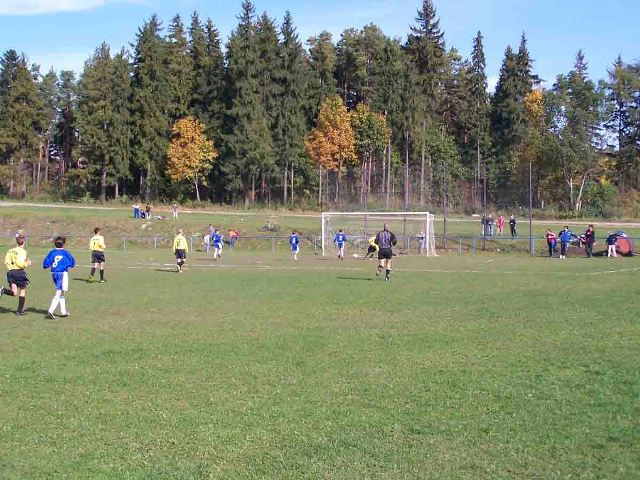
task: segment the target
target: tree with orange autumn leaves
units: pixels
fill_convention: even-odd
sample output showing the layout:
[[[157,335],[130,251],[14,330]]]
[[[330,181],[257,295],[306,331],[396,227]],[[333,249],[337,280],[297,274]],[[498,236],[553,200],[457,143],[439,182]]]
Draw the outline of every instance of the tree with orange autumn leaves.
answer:
[[[356,160],[355,137],[349,112],[339,96],[335,95],[330,97],[321,105],[316,128],[311,131],[305,142],[305,148],[309,158],[319,171],[319,203],[322,198],[322,181],[324,172],[334,172],[336,185],[335,192],[335,202],[339,200],[339,182],[344,168],[355,164]]]
[[[167,159],[166,172],[172,183],[181,183],[186,181],[194,183],[197,201],[200,201],[199,185],[206,184],[207,173],[211,170],[213,162],[218,156],[218,152],[215,148],[213,142],[207,139],[205,135],[205,126],[194,117],[187,117],[177,121],[174,125],[172,131],[172,136],[167,153]]]

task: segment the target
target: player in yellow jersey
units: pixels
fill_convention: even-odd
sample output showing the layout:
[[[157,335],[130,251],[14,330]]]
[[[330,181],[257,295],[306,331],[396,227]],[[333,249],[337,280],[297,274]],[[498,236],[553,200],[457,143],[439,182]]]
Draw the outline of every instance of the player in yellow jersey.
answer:
[[[18,307],[15,315],[21,316],[26,315],[24,311],[26,292],[26,288],[29,283],[29,280],[24,269],[32,264],[28,256],[25,247],[25,237],[20,231],[15,236],[16,242],[16,246],[8,251],[5,257],[5,263],[7,270],[7,278],[10,288],[0,288],[0,299],[3,295],[18,296]]]
[[[182,229],[178,229],[178,234],[174,237],[173,244],[173,251],[175,255],[177,264],[177,269],[178,273],[182,273],[182,269],[186,261],[188,250],[188,245]]]
[[[100,269],[100,283],[105,283],[104,273],[105,263],[106,262],[104,252],[106,248],[104,237],[100,234],[101,230],[98,226],[94,230],[94,235],[90,240],[89,246],[91,251],[91,263],[93,264],[88,281],[89,283],[93,283],[96,270]]]
[[[364,257],[369,259],[370,261],[374,256],[374,255],[378,253],[379,249],[379,248],[375,241],[376,237],[374,236],[369,238],[368,242],[368,246],[367,255]]]

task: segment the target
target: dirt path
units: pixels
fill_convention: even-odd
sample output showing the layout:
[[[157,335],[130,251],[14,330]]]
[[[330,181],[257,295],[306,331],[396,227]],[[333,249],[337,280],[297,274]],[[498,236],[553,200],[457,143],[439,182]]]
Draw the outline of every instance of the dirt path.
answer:
[[[210,210],[208,209],[199,210],[180,209],[179,213],[217,215],[240,216],[257,216],[276,217],[280,216],[306,218],[320,218],[320,213],[304,213],[245,211]],[[0,201],[0,207],[25,207],[48,208],[80,209],[87,210],[109,210],[130,211],[131,207],[115,207],[91,205],[52,204],[40,203],[14,202]],[[558,219],[554,220],[533,220],[533,223],[537,225],[559,224],[564,223],[572,225],[592,223],[597,226],[608,227],[629,227],[640,228],[640,222],[614,222],[592,221],[583,219],[579,220],[567,220]],[[471,218],[450,218],[446,220],[449,222],[479,222],[479,217]],[[154,212],[171,212],[170,207],[154,207]],[[521,227],[529,223],[526,219],[521,219],[517,222]],[[442,217],[436,217],[436,221],[442,221]],[[372,216],[381,212],[371,212]]]

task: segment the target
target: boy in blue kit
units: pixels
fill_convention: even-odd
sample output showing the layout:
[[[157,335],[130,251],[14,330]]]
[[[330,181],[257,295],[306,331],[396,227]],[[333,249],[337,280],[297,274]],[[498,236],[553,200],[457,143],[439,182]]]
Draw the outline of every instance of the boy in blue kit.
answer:
[[[342,260],[344,260],[344,249],[347,238],[346,234],[344,233],[342,229],[340,229],[338,233],[336,233],[334,240],[338,249],[338,258]]]
[[[223,236],[221,232],[217,230],[216,230],[212,237],[212,241],[214,249],[214,260],[216,260],[221,257],[224,244],[223,243]]]
[[[299,248],[300,240],[298,234],[294,231],[293,231],[290,237],[289,242],[291,246],[291,250],[294,255],[294,260],[297,261],[297,257],[299,252]]]
[[[60,305],[61,313],[62,318],[69,316],[66,306],[66,294],[68,290],[68,269],[75,267],[75,259],[64,247],[66,239],[59,236],[54,240],[55,248],[48,253],[43,262],[43,269],[51,269],[52,278],[56,291],[49,308],[46,317],[55,321],[55,311],[58,305]]]

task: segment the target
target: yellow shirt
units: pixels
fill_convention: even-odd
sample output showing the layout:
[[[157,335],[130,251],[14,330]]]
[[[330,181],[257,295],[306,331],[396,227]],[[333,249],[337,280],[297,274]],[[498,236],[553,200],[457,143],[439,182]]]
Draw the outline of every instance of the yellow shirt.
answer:
[[[99,251],[101,252],[105,250],[106,246],[104,241],[104,237],[101,235],[96,235],[91,238],[90,243],[90,250],[93,251]]]
[[[8,251],[5,257],[5,263],[7,270],[24,270],[27,266],[27,253],[24,247],[20,246],[16,246]]]
[[[178,234],[174,239],[173,244],[173,251],[180,250],[185,250],[188,254],[188,246],[186,238],[182,234]]]
[[[379,246],[377,245],[375,241],[376,239],[375,235],[374,237],[371,237],[368,242],[370,246],[376,247],[375,248],[377,252],[379,250]]]

